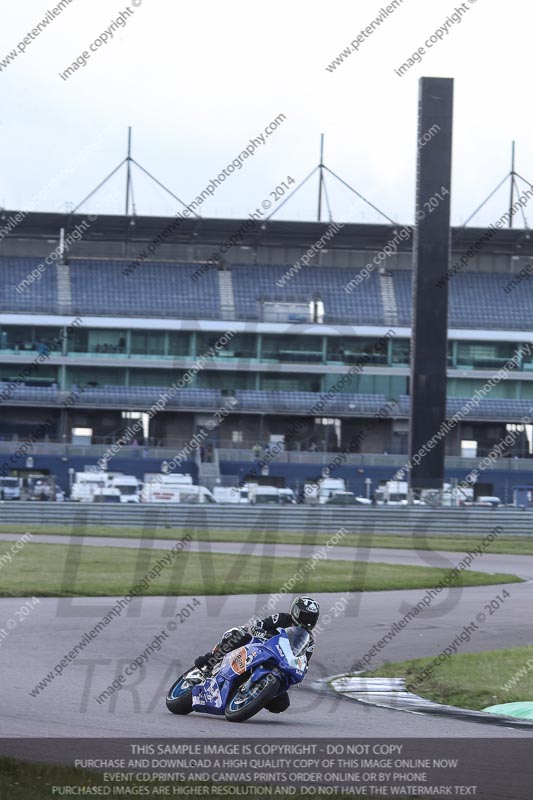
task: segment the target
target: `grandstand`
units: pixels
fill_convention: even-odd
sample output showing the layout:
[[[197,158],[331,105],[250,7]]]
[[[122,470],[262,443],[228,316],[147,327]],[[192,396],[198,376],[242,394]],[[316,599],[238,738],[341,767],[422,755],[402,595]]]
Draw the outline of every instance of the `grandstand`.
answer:
[[[308,266],[280,280],[327,228],[327,224],[266,221],[250,229],[211,267],[222,242],[243,226],[243,220],[182,220],[148,260],[145,249],[170,222],[159,218],[98,216],[81,238],[59,257],[49,258],[61,239],[84,220],[83,216],[31,213],[0,240],[0,401],[0,445],[5,453],[14,437],[21,441],[43,418],[53,421],[46,443],[36,444],[32,467],[55,472],[65,484],[69,470],[89,461],[123,433],[133,416],[147,412],[169,386],[181,382],[180,387],[149,422],[149,431],[111,460],[114,469],[139,473],[159,470],[161,459],[194,436],[231,395],[236,400],[232,410],[205,438],[217,454],[208,479],[232,484],[253,469],[251,447],[283,439],[294,460],[272,461],[269,472],[293,486],[315,474],[324,462],[323,453],[349,449],[351,455],[339,472],[361,492],[364,481],[390,478],[407,454],[411,318],[411,237],[400,240],[396,253],[380,261],[378,256],[399,230],[391,225],[345,225]],[[492,389],[447,436],[447,456],[460,457],[462,441],[477,441],[477,454],[482,457],[533,409],[533,291],[527,279],[508,286],[533,258],[533,244],[522,230],[499,230],[483,248],[475,248],[484,230],[463,228],[452,231],[452,265],[474,246],[477,254],[449,278],[448,418],[514,357],[508,377]],[[528,483],[529,443],[524,432],[507,455],[519,457],[521,471],[510,483]],[[73,428],[90,428],[92,445],[78,455],[71,437]],[[502,492],[504,467],[500,464],[483,487]],[[198,460],[186,466],[200,478],[205,465]],[[66,337],[61,333],[78,316],[83,322]],[[378,426],[367,423],[385,407],[384,419]],[[64,403],[70,392],[83,389],[72,406]],[[354,286],[350,282],[366,267],[370,274]],[[296,437],[285,433],[300,420]],[[9,466],[14,474],[25,467],[21,462]],[[70,449],[61,457],[54,443]],[[0,224],[17,213],[4,211]],[[312,412],[325,395],[320,411]],[[381,456],[372,466],[370,456]]]

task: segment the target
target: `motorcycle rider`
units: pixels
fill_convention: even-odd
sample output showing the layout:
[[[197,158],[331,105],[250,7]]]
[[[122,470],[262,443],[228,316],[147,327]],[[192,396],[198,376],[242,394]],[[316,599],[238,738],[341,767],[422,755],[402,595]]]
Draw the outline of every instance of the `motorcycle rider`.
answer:
[[[255,637],[266,641],[277,633],[279,628],[285,628],[296,625],[302,627],[310,633],[310,643],[306,651],[308,663],[314,650],[314,639],[311,632],[318,620],[320,610],[318,602],[311,597],[305,596],[299,596],[294,599],[288,613],[284,612],[273,614],[261,620],[256,620],[249,626],[234,627],[224,633],[219,643],[207,653],[195,659],[195,668],[211,671],[223,658],[228,653],[249,643]],[[286,710],[290,704],[288,692],[284,692],[269,702],[264,708],[273,713],[280,713]]]

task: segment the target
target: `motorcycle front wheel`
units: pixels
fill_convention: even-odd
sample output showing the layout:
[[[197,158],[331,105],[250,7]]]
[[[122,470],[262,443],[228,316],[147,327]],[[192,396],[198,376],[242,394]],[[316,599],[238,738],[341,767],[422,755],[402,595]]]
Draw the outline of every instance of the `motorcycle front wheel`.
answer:
[[[230,698],[225,710],[225,716],[228,721],[239,722],[246,721],[259,712],[271,700],[279,693],[281,686],[281,682],[279,678],[272,674],[268,674],[252,685],[245,684],[237,689]]]
[[[170,688],[166,698],[166,705],[168,710],[172,713],[181,715],[185,715],[191,713],[193,709],[192,702],[192,688],[200,681],[188,678],[192,670],[190,670],[179,677]]]

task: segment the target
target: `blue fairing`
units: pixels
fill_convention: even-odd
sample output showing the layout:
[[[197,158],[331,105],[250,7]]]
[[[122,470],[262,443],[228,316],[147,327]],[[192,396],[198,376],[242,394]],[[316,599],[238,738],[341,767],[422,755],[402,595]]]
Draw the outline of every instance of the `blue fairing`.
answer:
[[[218,715],[223,715],[230,696],[235,688],[243,683],[243,675],[252,685],[268,674],[275,674],[281,681],[280,695],[291,686],[302,681],[307,671],[307,659],[305,655],[306,646],[309,641],[309,635],[302,628],[293,627],[284,629],[267,641],[255,638],[248,644],[231,652],[224,657],[216,674],[193,687],[192,693],[193,710]]]

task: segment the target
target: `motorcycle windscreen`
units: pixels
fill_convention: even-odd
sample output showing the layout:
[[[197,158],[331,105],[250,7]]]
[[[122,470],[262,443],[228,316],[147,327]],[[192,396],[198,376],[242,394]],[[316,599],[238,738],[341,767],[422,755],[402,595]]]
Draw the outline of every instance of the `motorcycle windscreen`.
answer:
[[[310,643],[310,635],[305,629],[299,626],[293,626],[285,629],[292,651],[296,657],[303,655],[306,651]]]

